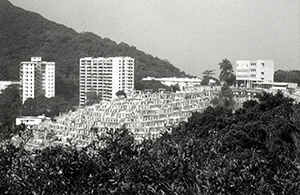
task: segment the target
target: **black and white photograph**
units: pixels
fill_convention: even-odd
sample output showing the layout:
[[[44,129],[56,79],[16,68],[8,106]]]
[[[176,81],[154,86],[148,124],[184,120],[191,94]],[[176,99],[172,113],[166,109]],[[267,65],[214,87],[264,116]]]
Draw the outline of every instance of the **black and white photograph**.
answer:
[[[259,195],[295,195],[300,194],[300,0],[0,0],[0,195],[91,195],[194,195]]]

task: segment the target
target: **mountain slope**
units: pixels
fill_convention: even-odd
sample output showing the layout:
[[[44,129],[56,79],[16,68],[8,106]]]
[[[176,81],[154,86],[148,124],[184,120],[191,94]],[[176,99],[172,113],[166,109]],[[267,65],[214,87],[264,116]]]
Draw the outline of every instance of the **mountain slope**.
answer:
[[[78,94],[78,70],[79,58],[87,56],[92,56],[96,57],[105,56],[130,56],[135,58],[135,82],[138,85],[142,77],[151,76],[157,77],[168,76],[187,76],[186,74],[166,61],[154,57],[139,50],[134,47],[124,43],[119,44],[107,38],[102,38],[90,32],[78,33],[72,29],[48,20],[38,14],[24,10],[15,6],[6,0],[0,0],[0,70],[0,80],[19,80],[19,65],[21,61],[29,61],[31,56],[41,56],[43,60],[56,62],[56,94],[71,98]]]

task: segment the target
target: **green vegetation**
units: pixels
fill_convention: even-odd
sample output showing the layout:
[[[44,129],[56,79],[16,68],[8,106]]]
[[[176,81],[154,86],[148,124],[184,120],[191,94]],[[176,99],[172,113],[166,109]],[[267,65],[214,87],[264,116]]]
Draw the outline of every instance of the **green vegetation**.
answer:
[[[225,58],[226,59],[224,59],[218,64],[220,67],[221,71],[219,77],[220,81],[226,82],[229,85],[233,85],[235,83],[236,79],[236,77],[233,72],[233,68],[232,64],[229,60]]]
[[[298,70],[285,71],[283,70],[277,70],[274,74],[274,81],[277,82],[284,82],[297,83],[299,87],[300,85],[300,71]]]
[[[123,91],[125,90],[119,90],[118,92],[117,90],[116,96],[121,97],[122,97],[126,98],[127,96],[127,94]]]
[[[0,95],[0,123],[1,127],[6,128],[5,126],[9,127],[15,123],[15,119],[19,116],[23,115],[24,116],[33,116],[44,115],[53,118],[61,113],[65,113],[70,111],[75,109],[73,105],[77,105],[78,103],[77,99],[74,98],[70,100],[65,99],[63,96],[58,96],[51,98],[47,98],[43,96],[36,97],[35,99],[30,98],[25,101],[23,105],[20,99],[19,89],[19,85],[11,85],[4,89]]]
[[[19,65],[21,61],[30,61],[31,56],[41,56],[43,61],[53,61],[56,63],[55,82],[55,91],[56,97],[48,99],[44,97],[38,97],[26,101],[22,107],[17,88],[10,87],[0,95],[0,121],[4,124],[10,126],[20,114],[25,115],[37,115],[44,114],[50,117],[58,116],[60,112],[65,112],[73,109],[73,107],[78,105],[79,71],[79,58],[89,56],[97,57],[102,56],[106,57],[113,56],[130,56],[135,58],[135,87],[138,89],[152,88],[152,84],[145,87],[141,79],[148,76],[156,77],[171,76],[189,76],[175,67],[166,60],[161,60],[157,58],[138,50],[134,47],[123,43],[118,44],[107,38],[102,38],[92,33],[86,32],[82,33],[78,33],[71,29],[59,24],[49,21],[38,14],[30,12],[14,6],[8,0],[1,0],[0,3],[0,66],[0,80],[19,80]],[[88,105],[101,101],[101,96],[91,93],[88,96]]]
[[[6,0],[1,0],[0,3],[0,63],[0,80],[19,80],[19,65],[21,61],[30,61],[31,56],[41,56],[43,61],[54,61],[56,64],[56,95],[61,96],[68,100],[78,97],[79,58],[89,56],[95,57],[124,56],[129,56],[135,58],[135,85],[138,86],[142,78],[150,76],[153,77],[184,77],[188,76],[166,60],[162,60],[145,53],[125,43],[118,44],[107,38],[102,38],[90,32],[78,33],[71,29],[57,23],[49,21],[38,14],[30,12],[14,6]]]
[[[259,96],[257,101],[253,100],[245,102],[242,108],[232,111],[232,93],[227,85],[224,85],[214,107],[209,107],[201,113],[195,112],[187,121],[170,128],[171,133],[164,133],[158,140],[147,140],[137,145],[128,129],[108,129],[105,136],[81,150],[77,150],[73,147],[52,147],[41,150],[26,151],[23,146],[33,133],[23,126],[11,126],[12,122],[19,113],[21,106],[17,87],[11,86],[4,90],[0,96],[1,137],[0,158],[0,192],[4,194],[240,194],[300,194],[300,177],[299,173],[300,161],[300,105],[285,97],[280,92],[275,95],[264,93]],[[136,65],[135,72],[136,85],[142,89],[150,85],[140,82],[141,78],[149,76],[159,77],[166,76],[187,76],[167,61],[158,59],[124,43],[117,44],[111,40],[89,33],[80,33],[49,21],[38,15],[13,6],[7,0],[0,0],[0,62],[0,80],[19,80],[19,63],[33,56],[41,56],[45,61],[56,61],[56,98],[39,97],[27,100],[22,107],[22,113],[30,115],[45,114],[51,116],[57,115],[62,109],[66,111],[72,109],[73,101],[77,104],[78,84],[78,62],[80,57],[89,56],[112,56],[127,55],[135,58]],[[230,85],[233,77],[231,63],[226,59],[219,64],[221,69],[220,79]],[[14,133],[23,138],[23,142],[17,147],[8,142]],[[286,74],[289,82],[297,82],[298,74],[295,70],[292,74]],[[280,71],[275,74],[275,79],[286,79]],[[160,89],[159,84],[152,82],[156,89]],[[105,144],[104,148],[99,146],[100,142]]]
[[[77,150],[72,147],[54,147],[41,150],[27,151],[22,148],[24,144],[17,148],[9,143],[4,143],[0,150],[0,191],[9,194],[146,194],[285,194],[300,194],[299,160],[300,126],[300,117],[299,104],[295,104],[292,99],[284,97],[282,93],[272,94],[262,93],[257,101],[252,100],[244,103],[243,107],[234,112],[223,107],[209,107],[201,113],[193,113],[189,120],[171,128],[171,133],[166,133],[156,140],[146,140],[140,144],[135,144],[131,133],[125,128],[108,130],[106,135],[83,150]],[[30,135],[30,131],[20,131],[22,135]],[[105,147],[99,147],[99,142],[105,143]],[[23,136],[25,142],[27,136]]]
[[[135,89],[138,90],[147,90],[151,89],[153,92],[157,92],[161,89],[163,88],[164,89],[167,91],[175,92],[176,90],[179,91],[180,91],[180,89],[178,85],[167,86],[163,84],[159,81],[153,80],[149,81],[141,81],[140,83],[136,84]]]
[[[88,92],[86,95],[86,99],[87,97],[85,105],[88,106],[99,103],[101,102],[103,97],[102,94],[98,94],[97,92],[91,91],[93,92]]]
[[[223,107],[229,109],[234,109],[235,101],[233,100],[234,96],[231,88],[226,84],[224,84],[221,88],[221,90],[218,95],[211,100],[212,105],[215,106]]]
[[[2,90],[0,96],[0,142],[6,139],[10,139],[13,135],[17,133],[21,130],[24,129],[24,126],[15,126],[15,120],[20,114],[21,106],[21,102],[19,92],[19,86],[17,85],[9,85],[6,89]]]
[[[62,96],[58,96],[51,98],[47,98],[43,96],[40,96],[33,99],[31,98],[27,99],[22,106],[21,111],[23,116],[33,116],[44,115],[48,117],[54,118],[55,116],[59,116],[60,113],[65,113],[71,111],[69,110],[74,110],[73,104],[74,105],[78,104],[78,102],[73,102],[66,100]]]
[[[15,118],[20,115],[21,102],[19,92],[19,86],[17,85],[11,85],[6,88],[7,89],[2,90],[1,94],[0,95],[0,124],[4,126],[9,126],[13,123],[15,122]]]
[[[218,83],[219,85],[219,83],[218,79],[214,78],[215,77],[211,76],[215,74],[215,70],[206,70],[201,74],[203,74],[203,78],[201,84],[202,85],[209,85],[210,79],[215,80],[217,85]]]

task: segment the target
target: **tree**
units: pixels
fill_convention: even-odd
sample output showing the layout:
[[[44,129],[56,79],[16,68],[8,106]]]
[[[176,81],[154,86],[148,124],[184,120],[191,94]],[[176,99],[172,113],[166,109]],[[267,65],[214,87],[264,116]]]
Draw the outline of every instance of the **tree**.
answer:
[[[202,74],[207,77],[208,77],[215,74],[215,70],[205,70]]]
[[[121,97],[122,97],[126,98],[127,96],[125,92],[123,91],[125,90],[120,90],[116,92],[116,96]]]
[[[172,85],[170,86],[172,90],[171,89],[172,92],[181,91],[180,87],[178,83],[174,84],[176,85]]]
[[[170,87],[161,83],[160,81],[152,80],[150,81],[142,81],[138,83],[135,87],[136,90],[143,90],[150,89],[154,92],[156,92],[160,90],[162,88],[166,89],[166,91],[172,91],[172,87]]]
[[[93,91],[92,92],[88,92],[86,95],[86,99],[87,97],[85,105],[91,105],[95,104],[100,103],[102,99],[102,95],[97,93],[98,92]]]
[[[20,101],[19,87],[16,85],[9,85],[6,89],[2,90],[2,92],[0,95],[0,122],[5,123],[11,124],[15,122],[15,118],[20,115],[21,99]]]
[[[52,118],[59,115],[59,114],[63,112],[64,113],[73,110],[73,105],[75,104],[74,100],[67,100],[62,96],[58,96],[50,98],[46,98],[45,96],[39,96],[35,98],[34,99],[30,98],[26,100],[22,106],[22,115],[27,116],[33,116],[44,115]]]
[[[201,85],[209,85],[209,80],[213,78],[213,77],[211,76],[215,74],[215,70],[206,70],[201,74],[205,75],[203,77],[202,83],[201,81]]]
[[[211,102],[214,106],[218,106],[231,109],[234,108],[235,101],[233,99],[233,93],[230,87],[225,83],[221,88],[221,90],[218,95],[218,96],[213,98],[211,101]]]
[[[293,70],[287,71],[281,70],[277,70],[276,72],[275,70],[274,77],[274,81],[277,82],[283,82],[298,83],[299,86],[300,84],[300,71],[298,70]]]
[[[39,96],[33,99],[34,98],[29,98],[23,103],[22,108],[22,115],[25,116],[35,116],[42,115],[49,116],[49,111],[47,107],[48,103],[48,98],[42,95],[43,96]]]
[[[232,64],[229,60],[225,58],[226,59],[224,59],[218,64],[220,67],[221,71],[219,77],[220,81],[226,82],[229,85],[233,85],[235,83],[236,77],[233,72],[233,68]]]

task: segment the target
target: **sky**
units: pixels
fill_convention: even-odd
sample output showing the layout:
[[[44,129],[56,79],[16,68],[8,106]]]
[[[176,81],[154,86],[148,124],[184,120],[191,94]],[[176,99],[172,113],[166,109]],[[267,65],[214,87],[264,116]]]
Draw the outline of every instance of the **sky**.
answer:
[[[216,70],[216,76],[219,72],[219,63],[225,58],[231,61],[235,68],[235,60],[273,59],[275,64],[275,70],[300,70],[300,0],[83,0],[10,0],[14,5],[40,14],[47,19],[74,29],[78,32],[92,32],[104,38],[108,38],[118,43],[123,42],[136,47],[136,48],[161,59],[166,59],[175,66],[189,74],[201,77],[204,70]]]

